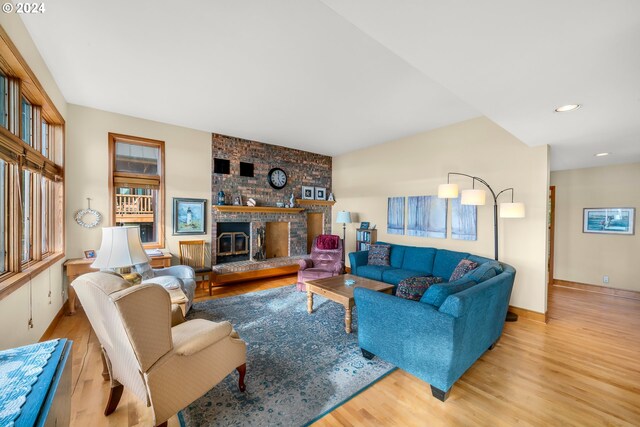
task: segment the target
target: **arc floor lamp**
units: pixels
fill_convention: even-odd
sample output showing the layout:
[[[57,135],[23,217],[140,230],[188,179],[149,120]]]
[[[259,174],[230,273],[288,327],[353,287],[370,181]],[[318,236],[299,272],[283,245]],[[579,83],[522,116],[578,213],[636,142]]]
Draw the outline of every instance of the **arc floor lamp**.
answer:
[[[494,235],[494,257],[497,261],[499,255],[498,234],[498,217],[503,218],[525,218],[525,208],[524,203],[518,202],[514,202],[514,190],[512,187],[504,189],[496,193],[490,185],[482,178],[462,173],[453,172],[449,172],[447,176],[447,183],[439,185],[438,190],[438,198],[457,198],[459,194],[459,188],[457,184],[450,182],[450,177],[454,175],[467,177],[472,179],[472,189],[462,190],[461,200],[461,204],[466,205],[486,205],[486,192],[481,189],[475,189],[475,185],[476,181],[487,187],[493,199]],[[504,193],[511,191],[511,202],[500,203],[500,209],[498,209],[498,198]],[[518,317],[516,313],[507,312],[507,321],[516,321]]]

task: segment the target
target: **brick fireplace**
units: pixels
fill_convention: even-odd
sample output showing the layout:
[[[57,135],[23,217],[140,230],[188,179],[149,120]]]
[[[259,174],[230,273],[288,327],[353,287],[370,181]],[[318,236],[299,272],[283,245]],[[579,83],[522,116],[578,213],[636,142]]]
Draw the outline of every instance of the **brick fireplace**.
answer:
[[[230,224],[243,223],[248,224],[249,246],[248,255],[248,261],[259,261],[258,250],[259,234],[264,233],[265,255],[267,259],[285,257],[297,258],[307,254],[308,225],[307,220],[307,213],[322,214],[323,218],[321,232],[329,233],[331,229],[331,205],[311,202],[303,205],[296,203],[297,211],[275,208],[278,202],[287,203],[293,193],[294,199],[301,199],[302,186],[322,187],[326,189],[328,195],[331,190],[331,157],[218,134],[212,134],[212,150],[213,164],[220,160],[227,161],[229,168],[222,173],[212,173],[212,243],[211,247],[213,264],[225,265],[237,255],[220,255],[217,242],[221,234],[226,232]],[[263,211],[236,209],[228,205],[224,211],[216,209],[217,194],[221,189],[225,194],[226,204],[230,205],[236,196],[241,196],[245,205],[249,198],[255,199],[258,207],[274,208]],[[267,181],[268,170],[276,167],[283,169],[287,173],[288,181],[286,187],[280,190],[272,188]],[[245,172],[247,163],[251,165],[252,176],[242,176],[241,166]],[[231,236],[225,236],[225,243]]]

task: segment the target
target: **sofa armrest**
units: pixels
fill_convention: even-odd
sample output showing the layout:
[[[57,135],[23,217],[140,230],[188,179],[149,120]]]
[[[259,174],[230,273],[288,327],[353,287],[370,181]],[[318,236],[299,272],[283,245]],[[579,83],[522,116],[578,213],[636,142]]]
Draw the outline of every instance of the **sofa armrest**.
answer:
[[[353,252],[349,253],[349,256],[351,271],[352,274],[357,275],[357,270],[359,266],[367,265],[369,251],[359,251],[357,252]]]
[[[193,268],[185,265],[175,265],[177,266],[166,267],[168,268],[154,269],[153,272],[154,276],[173,276],[182,279],[195,279],[195,273]]]
[[[344,271],[344,264],[342,261],[338,261],[333,265],[332,272],[332,273],[337,274],[342,274]]]
[[[313,267],[313,262],[311,259],[307,258],[308,259],[302,259],[298,260],[299,270],[300,271]]]

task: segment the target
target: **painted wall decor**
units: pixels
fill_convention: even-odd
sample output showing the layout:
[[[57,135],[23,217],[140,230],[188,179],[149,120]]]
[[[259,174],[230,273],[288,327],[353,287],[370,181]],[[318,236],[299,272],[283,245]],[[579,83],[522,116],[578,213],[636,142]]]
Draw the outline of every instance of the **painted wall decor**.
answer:
[[[441,199],[436,196],[412,196],[408,197],[407,220],[407,235],[412,236],[439,238],[446,238],[447,226],[447,206],[446,199]]]
[[[191,235],[206,234],[206,199],[173,198],[173,235]]]
[[[452,210],[451,223],[451,229],[452,239],[463,240],[477,240],[477,206],[473,205],[461,205],[461,197],[460,197],[451,200]]]
[[[584,208],[583,213],[583,233],[609,234],[633,235],[635,226],[635,208]]]
[[[387,230],[387,234],[393,234],[404,235],[404,222],[405,220],[404,215],[405,201],[405,197],[389,197],[388,200]]]

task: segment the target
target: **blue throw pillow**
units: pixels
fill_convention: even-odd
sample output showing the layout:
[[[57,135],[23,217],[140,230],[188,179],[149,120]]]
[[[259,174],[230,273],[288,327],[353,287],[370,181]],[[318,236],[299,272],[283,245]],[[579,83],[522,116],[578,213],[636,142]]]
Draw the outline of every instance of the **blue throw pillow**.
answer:
[[[482,264],[475,269],[469,272],[463,276],[464,278],[476,281],[478,283],[483,282],[495,276],[502,271],[502,267],[500,265],[497,261],[489,261]]]
[[[456,283],[436,284],[429,287],[419,302],[427,303],[437,308],[441,306],[447,298],[448,296],[465,290],[477,284],[472,280],[460,280]]]

